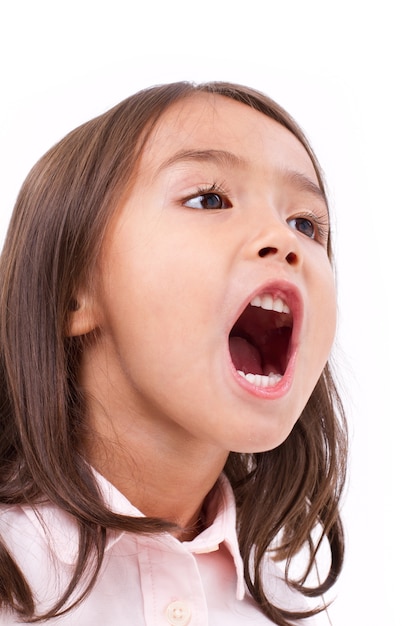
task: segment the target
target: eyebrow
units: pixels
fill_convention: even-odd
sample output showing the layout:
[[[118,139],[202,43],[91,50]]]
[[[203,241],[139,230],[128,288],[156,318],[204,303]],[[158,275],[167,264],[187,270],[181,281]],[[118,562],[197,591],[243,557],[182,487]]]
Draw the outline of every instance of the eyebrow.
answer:
[[[170,157],[159,166],[158,171],[184,161],[190,161],[209,162],[230,167],[237,167],[244,168],[249,166],[248,162],[244,159],[230,152],[223,150],[210,149],[204,150],[193,150],[191,149],[178,152]]]
[[[323,201],[327,205],[327,198],[324,189],[316,183],[306,176],[300,172],[292,170],[286,170],[281,174],[284,178],[289,184],[297,189],[297,190],[311,194],[317,197]]]
[[[195,161],[213,163],[223,166],[245,169],[249,167],[249,163],[246,159],[228,151],[215,149],[199,150],[188,149],[188,150],[180,151],[171,156],[158,167],[158,172],[175,164],[188,161],[191,162]],[[279,170],[278,176],[280,177],[291,186],[301,192],[308,193],[315,196],[321,200],[327,205],[327,199],[324,189],[304,174],[294,170]]]

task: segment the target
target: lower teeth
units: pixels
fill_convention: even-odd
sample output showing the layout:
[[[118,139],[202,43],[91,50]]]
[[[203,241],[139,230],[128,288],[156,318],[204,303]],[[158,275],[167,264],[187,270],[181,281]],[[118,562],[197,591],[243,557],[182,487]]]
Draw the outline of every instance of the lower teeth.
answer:
[[[260,387],[271,387],[276,385],[282,378],[282,376],[278,374],[271,373],[267,376],[263,375],[249,373],[245,374],[242,370],[237,370],[238,374],[240,375],[253,385]]]

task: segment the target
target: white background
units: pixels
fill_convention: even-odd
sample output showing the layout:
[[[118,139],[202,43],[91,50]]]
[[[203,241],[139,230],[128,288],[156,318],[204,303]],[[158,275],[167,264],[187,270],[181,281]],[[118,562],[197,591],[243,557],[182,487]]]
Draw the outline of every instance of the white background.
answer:
[[[336,590],[337,599],[330,612],[334,626],[400,626],[417,623],[414,606],[416,557],[413,505],[415,472],[414,425],[417,415],[414,399],[416,333],[414,322],[415,260],[417,104],[415,22],[411,2],[353,0],[349,2],[278,0],[189,2],[182,0],[163,2],[74,0],[70,2],[17,0],[0,6],[1,97],[0,107],[0,241],[3,240],[14,200],[27,171],[45,150],[74,127],[147,85],[174,80],[232,80],[264,90],[290,111],[306,131],[326,172],[335,222],[340,318],[335,357],[351,426],[351,469],[344,507],[347,536],[346,567]]]

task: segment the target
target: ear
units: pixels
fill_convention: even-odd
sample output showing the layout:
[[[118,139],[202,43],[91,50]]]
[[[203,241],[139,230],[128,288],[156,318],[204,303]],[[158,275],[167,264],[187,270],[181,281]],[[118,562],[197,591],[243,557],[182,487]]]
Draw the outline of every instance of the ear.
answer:
[[[67,336],[79,336],[87,334],[98,328],[98,317],[96,313],[96,306],[94,297],[90,294],[81,293],[72,302],[72,304],[68,318]]]

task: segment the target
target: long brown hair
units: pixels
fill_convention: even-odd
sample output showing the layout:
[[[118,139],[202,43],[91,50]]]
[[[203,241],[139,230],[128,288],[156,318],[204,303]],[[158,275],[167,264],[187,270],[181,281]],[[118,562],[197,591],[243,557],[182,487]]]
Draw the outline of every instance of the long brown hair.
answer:
[[[171,104],[199,92],[220,94],[250,106],[280,123],[298,138],[309,154],[324,192],[324,183],[318,162],[299,126],[281,107],[264,95],[252,89],[228,83],[191,84],[183,82],[154,87],[135,94],[102,115],[74,130],[39,160],[24,182],[11,221],[0,263],[0,503],[8,505],[24,504],[33,506],[45,499],[71,514],[78,523],[80,537],[78,562],[66,592],[46,614],[37,615],[33,595],[24,576],[0,539],[0,605],[16,611],[27,621],[45,620],[72,609],[93,587],[101,566],[108,529],[150,534],[170,529],[169,523],[149,518],[138,519],[114,514],[104,506],[87,460],[82,455],[80,443],[84,435],[83,394],[77,383],[77,372],[84,338],[66,338],[66,326],[78,286],[89,279],[89,269],[94,267],[109,219],[130,183],[138,157],[154,125]],[[276,560],[286,561],[287,582],[307,596],[319,596],[331,587],[342,568],[344,545],[338,508],[346,471],[346,429],[343,411],[328,365],[287,441],[272,451],[254,454],[230,453],[225,469],[236,496],[239,540],[248,588],[263,612],[276,624],[287,626],[294,620],[318,612],[290,613],[271,603],[265,595],[261,572],[264,555],[274,546]],[[330,548],[330,565],[323,581],[309,587],[308,580],[315,568],[317,552],[326,537]],[[309,553],[303,574],[293,581],[289,568],[293,559],[306,545]],[[79,581],[88,575],[90,583],[77,593]]]

